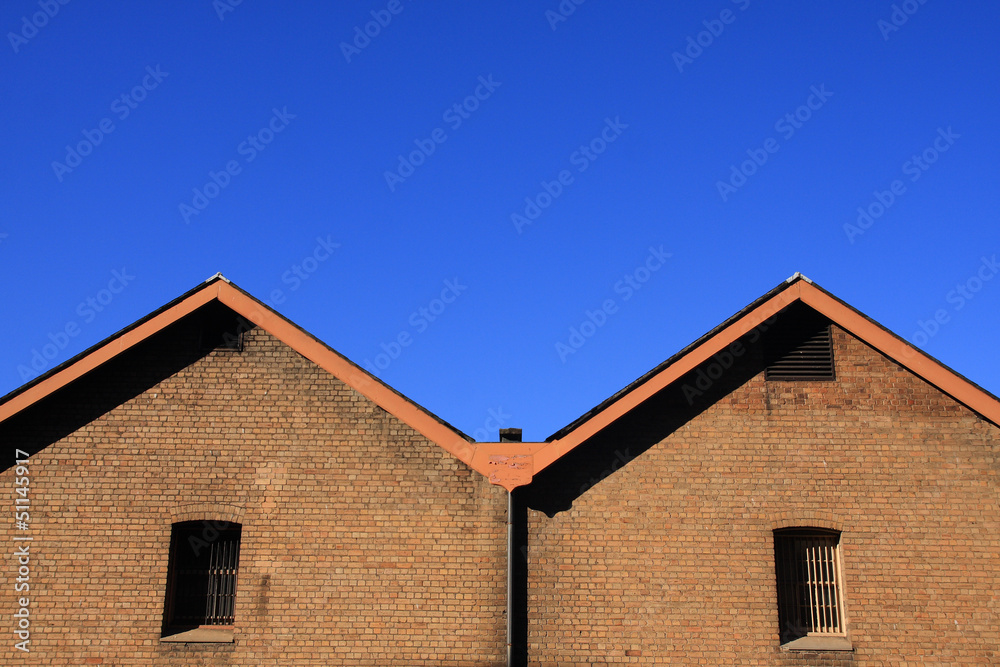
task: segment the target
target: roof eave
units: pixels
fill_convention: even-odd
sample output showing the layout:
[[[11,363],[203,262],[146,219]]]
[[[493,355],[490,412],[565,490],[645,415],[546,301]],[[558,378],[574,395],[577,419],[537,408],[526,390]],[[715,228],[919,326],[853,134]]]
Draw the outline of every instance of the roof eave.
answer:
[[[797,273],[659,365],[547,439],[548,445],[534,454],[534,468],[535,474],[628,413],[643,402],[676,381],[771,317],[796,301],[806,304],[878,351],[939,389],[995,425],[1000,426],[1000,399],[909,343],[799,273]]]
[[[471,438],[421,406],[405,397],[316,338],[232,283],[219,273],[150,314],[105,339],[0,399],[0,423],[19,413],[212,301],[216,300],[285,343],[468,465],[489,478],[493,467],[488,457],[476,456],[477,448]]]

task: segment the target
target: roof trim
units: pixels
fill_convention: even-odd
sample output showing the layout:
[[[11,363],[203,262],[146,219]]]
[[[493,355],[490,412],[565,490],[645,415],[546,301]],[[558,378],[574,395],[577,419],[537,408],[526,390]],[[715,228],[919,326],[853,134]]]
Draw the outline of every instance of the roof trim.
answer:
[[[534,453],[534,475],[659,392],[786,307],[797,301],[803,302],[878,351],[996,425],[1000,426],[1000,399],[912,345],[817,285],[799,272],[705,335],[547,439],[548,445]]]
[[[797,273],[670,358],[542,442],[504,443],[475,443],[468,436],[382,382],[333,349],[230,282],[220,273],[154,312],[0,399],[0,422],[6,420],[215,299],[262,328],[489,479],[508,490],[531,483],[533,476],[794,302],[801,301],[853,335],[994,424],[1000,426],[1000,399],[915,347],[803,276]]]
[[[215,290],[208,289],[212,278],[150,314],[99,342],[68,360],[0,398],[0,423],[39,400],[63,387],[143,340],[211,301],[216,295]]]
[[[503,472],[498,475],[498,468],[523,469],[523,465],[495,461],[495,447],[482,448],[463,433],[421,406],[408,399],[313,336],[233,284],[220,273],[144,318],[109,337],[0,399],[0,422],[5,421],[212,301],[217,300],[249,321],[273,335],[418,432],[494,482],[507,486]]]

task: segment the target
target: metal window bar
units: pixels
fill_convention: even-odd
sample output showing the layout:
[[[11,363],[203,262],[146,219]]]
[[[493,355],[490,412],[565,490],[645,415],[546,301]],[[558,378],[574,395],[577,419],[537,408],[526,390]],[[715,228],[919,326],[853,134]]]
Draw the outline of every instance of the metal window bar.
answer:
[[[173,582],[173,599],[171,605],[171,623],[178,626],[199,625],[230,625],[234,622],[236,583],[238,571],[240,532],[238,528],[234,530],[223,530],[214,541],[195,550],[189,546],[189,540],[193,535],[196,539],[201,533],[199,529],[185,530],[175,534],[175,553],[176,559]]]
[[[238,537],[228,535],[226,540],[221,538],[210,546],[208,577],[204,625],[231,625],[234,621],[235,595],[235,587],[238,568]]]
[[[776,563],[779,580],[779,611],[783,642],[811,634],[830,634],[841,635],[845,633],[842,610],[842,592],[840,588],[841,570],[839,554],[839,538],[835,535],[779,535],[776,541]]]

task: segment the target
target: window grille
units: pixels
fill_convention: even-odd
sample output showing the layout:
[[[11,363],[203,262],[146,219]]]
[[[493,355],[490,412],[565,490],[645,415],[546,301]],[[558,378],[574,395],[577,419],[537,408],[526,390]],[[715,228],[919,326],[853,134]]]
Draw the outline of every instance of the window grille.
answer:
[[[234,621],[236,586],[238,570],[241,529],[240,525],[217,522],[192,522],[175,525],[173,529],[169,570],[167,627],[195,627],[205,625],[232,625]]]
[[[839,534],[828,531],[806,530],[775,531],[775,550],[779,605],[779,619],[782,643],[808,636],[824,635],[845,636],[842,579],[842,571]]]

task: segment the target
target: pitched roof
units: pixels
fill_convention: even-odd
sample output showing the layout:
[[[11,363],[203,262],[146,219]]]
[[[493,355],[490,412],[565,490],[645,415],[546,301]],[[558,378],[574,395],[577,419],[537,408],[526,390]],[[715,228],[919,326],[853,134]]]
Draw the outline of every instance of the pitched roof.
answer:
[[[533,476],[676,381],[779,312],[800,301],[867,344],[996,425],[1000,426],[1000,399],[902,339],[806,278],[797,273],[661,364],[548,438],[545,442],[501,443],[475,443],[465,434],[402,395],[218,274],[156,311],[0,399],[1,423],[211,302],[216,300],[257,326],[270,333],[498,485],[509,490],[530,483]]]
[[[319,340],[230,282],[219,273],[208,280],[152,313],[79,354],[0,399],[0,422],[3,422],[92,371],[211,302],[217,301],[280,340],[459,459],[495,482],[507,486],[497,475],[500,467],[516,472],[519,467],[514,460],[502,467],[494,455],[508,446],[497,443],[473,443],[471,438],[419,405],[408,399]]]
[[[670,385],[782,310],[796,302],[805,304],[884,355],[996,425],[1000,426],[1000,399],[912,345],[797,272],[788,279],[679,352],[548,438],[545,446],[533,454],[532,472],[536,474],[600,431],[625,415],[652,396]]]

